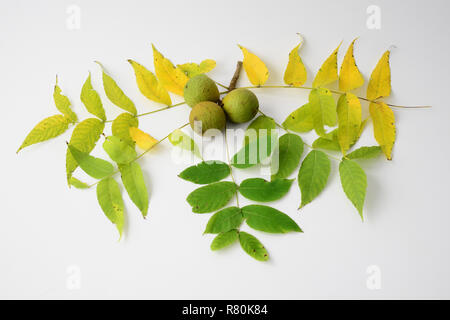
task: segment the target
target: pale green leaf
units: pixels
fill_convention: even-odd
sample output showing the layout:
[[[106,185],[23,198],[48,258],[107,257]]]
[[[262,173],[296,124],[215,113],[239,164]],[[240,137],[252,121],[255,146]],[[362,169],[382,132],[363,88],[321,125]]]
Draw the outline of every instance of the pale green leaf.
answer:
[[[142,170],[140,166],[137,162],[133,162],[128,164],[119,165],[119,169],[121,174],[122,181],[129,196],[132,201],[138,207],[142,214],[144,218],[147,216],[149,203],[149,196],[145,182]]]
[[[226,232],[235,229],[239,228],[243,220],[243,216],[240,208],[236,207],[230,207],[222,210],[214,214],[209,220],[204,233],[216,234]]]
[[[112,134],[132,146],[136,145],[134,141],[130,135],[130,127],[138,127],[139,123],[138,118],[129,113],[122,113],[113,121],[112,126]]]
[[[260,163],[271,156],[278,143],[278,139],[277,135],[263,135],[246,145],[242,148],[235,154],[231,160],[231,165],[237,168],[243,169],[251,167],[256,165]]]
[[[191,152],[196,156],[201,159],[202,157],[200,153],[199,147],[197,145],[189,136],[179,129],[177,129],[171,133],[168,138],[172,145]]]
[[[261,115],[251,122],[249,126],[247,128],[245,132],[244,139],[244,145],[249,143],[253,141],[259,137],[259,136],[264,135],[271,134],[271,130],[276,129],[276,125],[275,121],[271,118],[263,115]]]
[[[338,129],[336,129],[326,134],[325,137],[320,137],[315,140],[312,145],[313,148],[320,149],[335,151],[340,151],[341,149],[340,145],[338,141]]]
[[[101,99],[99,95],[92,86],[91,79],[91,75],[90,73],[82,88],[81,95],[80,97],[82,102],[85,106],[88,112],[102,120],[106,122],[106,118],[105,111]]]
[[[43,120],[36,125],[27,136],[17,151],[17,153],[24,148],[34,144],[48,140],[56,137],[60,135],[65,132],[68,128],[70,121],[70,119],[65,116],[61,115],[54,115]]]
[[[351,159],[367,159],[374,158],[380,155],[382,151],[380,146],[371,146],[369,147],[361,147],[348,154],[347,154],[346,158]]]
[[[325,187],[330,173],[331,167],[330,161],[325,153],[317,150],[312,150],[303,161],[298,176],[298,182],[301,192],[301,199],[302,197],[300,208],[309,203],[320,194]]]
[[[187,202],[191,205],[193,213],[207,213],[215,211],[220,209],[226,205],[236,193],[236,185],[232,182],[225,181],[211,184],[197,189],[190,193],[187,198]]]
[[[279,141],[278,156],[278,167],[275,173],[276,166],[272,165],[272,174],[271,179],[274,180],[278,178],[286,178],[296,169],[300,162],[301,156],[304,149],[304,145],[303,140],[299,136],[295,134],[288,133],[280,137]],[[276,162],[273,159],[272,164]],[[274,152],[273,158],[276,154]]]
[[[366,175],[362,168],[355,161],[343,159],[339,166],[340,177],[342,186],[345,193],[349,199],[357,209],[362,219],[363,219],[363,209],[366,192],[367,184],[367,180]]]
[[[58,85],[58,78],[56,78],[56,85],[55,83],[53,95],[55,105],[58,110],[59,111],[69,119],[71,123],[75,123],[78,119],[77,115],[72,111],[71,106],[70,100],[66,96],[61,93],[62,91],[60,87]]]
[[[274,201],[280,199],[287,194],[292,184],[293,180],[285,179],[276,179],[270,182],[267,181],[261,178],[251,178],[245,180],[240,184],[239,191],[245,198],[255,201],[263,202],[267,202]]]
[[[255,259],[259,261],[266,261],[270,258],[267,251],[260,241],[255,237],[250,234],[241,231],[240,233],[239,231],[239,239],[242,249],[248,254]]]
[[[78,189],[85,189],[89,188],[89,185],[81,181],[74,177],[71,177],[69,181],[69,183],[72,187],[73,186]]]
[[[325,136],[326,134],[324,127],[325,125],[330,126],[335,126],[337,121],[336,104],[331,92],[327,89],[323,88],[318,88],[312,90],[309,96],[309,102],[311,110],[313,120],[314,128],[316,132],[319,136]]]
[[[113,165],[109,162],[105,160],[98,158],[92,156],[85,152],[81,151],[75,147],[69,144],[68,148],[73,157],[83,171],[85,171],[87,174],[96,179],[102,179],[113,174],[114,173],[114,169]]]
[[[97,186],[97,198],[102,210],[106,216],[112,223],[116,225],[120,235],[120,239],[122,237],[124,222],[124,206],[119,186],[117,182],[112,178],[107,178],[100,181]]]
[[[290,114],[282,124],[283,127],[287,129],[295,132],[302,133],[308,132],[314,129],[314,124],[311,105],[307,103]]]
[[[221,233],[217,235],[214,239],[211,244],[211,250],[215,251],[218,250],[222,249],[232,244],[238,240],[239,239],[238,232],[237,230],[231,230],[224,233]]]
[[[256,230],[271,233],[285,233],[293,231],[296,232],[303,232],[294,220],[293,220],[287,215],[271,207],[260,205],[249,205],[242,208],[242,213],[246,221],[247,225]]]
[[[220,181],[230,175],[230,168],[227,164],[220,161],[205,161],[196,165],[189,167],[179,174],[179,177],[185,180],[198,184],[207,184]]]
[[[125,164],[130,162],[136,159],[137,155],[136,150],[119,138],[115,136],[108,136],[103,144],[103,148],[109,156],[113,161],[119,164]]]

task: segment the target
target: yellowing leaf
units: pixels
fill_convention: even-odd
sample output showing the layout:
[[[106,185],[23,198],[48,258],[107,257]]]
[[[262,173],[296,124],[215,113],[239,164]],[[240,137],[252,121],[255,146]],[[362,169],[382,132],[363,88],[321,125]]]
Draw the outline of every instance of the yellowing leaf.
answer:
[[[112,134],[117,137],[121,139],[125,142],[131,145],[134,145],[134,141],[132,139],[130,135],[130,127],[137,127],[139,124],[138,118],[137,118],[132,115],[128,113],[122,113],[113,121],[112,126]]]
[[[284,82],[289,85],[292,85],[296,87],[300,87],[306,82],[307,78],[307,72],[305,67],[300,56],[299,55],[298,51],[302,43],[300,43],[289,53],[289,60],[284,76]]]
[[[61,89],[58,85],[58,78],[56,78],[56,83],[54,87],[54,91],[53,96],[56,107],[62,114],[68,117],[71,121],[73,123],[77,121],[77,115],[72,111],[70,107],[71,105],[70,101],[65,95],[61,94],[62,90]]]
[[[118,107],[135,115],[138,113],[134,104],[130,99],[122,90],[117,84],[113,78],[107,74],[104,68],[98,61],[97,63],[102,69],[103,84],[105,92],[109,100]]]
[[[107,218],[114,224],[115,224],[119,232],[120,237],[121,239],[123,231],[124,223],[124,206],[121,193],[120,188],[117,182],[112,178],[105,178],[98,183],[97,188],[97,197],[99,204]]]
[[[242,51],[244,56],[243,65],[245,71],[251,83],[256,86],[261,86],[268,80],[269,72],[266,66],[259,57],[252,53],[247,50],[246,48],[239,45],[239,47]]]
[[[92,151],[100,137],[100,136],[103,131],[104,127],[104,123],[98,119],[94,118],[89,118],[84,120],[77,125],[73,131],[70,141],[70,145],[74,147],[82,152],[89,153]],[[72,174],[78,166],[78,164],[69,150],[67,150],[66,157],[66,172],[68,181],[70,181]]]
[[[89,72],[89,75],[83,86],[80,98],[86,108],[88,112],[96,116],[102,120],[106,121],[105,111],[103,107],[102,102],[99,95],[93,88],[91,82],[91,75]]]
[[[128,61],[134,69],[137,84],[141,93],[150,100],[170,106],[172,102],[169,94],[162,84],[158,81],[155,75],[140,64],[130,59]]]
[[[354,142],[358,139],[361,128],[361,103],[356,95],[349,93],[341,95],[338,101],[337,109],[338,125],[338,140],[341,147],[341,152],[345,155],[347,151]]]
[[[374,100],[381,97],[386,97],[390,95],[391,89],[391,74],[390,70],[389,61],[390,51],[386,51],[381,58],[377,64],[371,75],[368,86],[367,91],[367,99]]]
[[[340,71],[339,80],[339,89],[345,92],[353,90],[360,87],[364,84],[364,79],[357,66],[355,61],[354,54],[354,44],[357,39],[355,39],[351,43],[343,60]]]
[[[152,147],[159,141],[148,134],[139,129],[135,127],[130,127],[129,132],[130,132],[130,136],[132,139],[140,149],[144,150],[148,150],[152,148]]]
[[[154,60],[154,64],[156,75],[165,88],[171,92],[183,96],[184,87],[189,79],[186,75],[180,68],[176,68],[169,59],[165,58],[155,47],[152,43]]]
[[[311,91],[309,96],[309,100],[310,110],[312,117],[314,129],[319,136],[326,137],[326,134],[324,126],[335,126],[337,121],[336,108],[336,104],[331,92],[325,88],[316,88]]]
[[[333,51],[333,52],[322,65],[317,74],[313,82],[313,87],[315,88],[323,86],[332,83],[338,79],[338,70],[337,59],[338,51],[342,43]]]
[[[392,160],[392,149],[396,138],[395,119],[393,111],[384,103],[371,103],[369,107],[370,114],[373,120],[374,134],[376,140],[380,146],[383,152],[386,156],[388,160]]]
[[[58,136],[66,131],[71,120],[67,117],[62,115],[54,115],[43,120],[36,125],[27,136],[17,151],[18,152],[24,148],[31,145],[51,139]]]
[[[216,61],[209,59],[203,61],[199,64],[193,63],[186,63],[181,65],[177,65],[177,67],[181,69],[184,73],[185,72],[188,77],[191,78],[199,74],[207,73],[208,72],[214,69],[216,65]]]

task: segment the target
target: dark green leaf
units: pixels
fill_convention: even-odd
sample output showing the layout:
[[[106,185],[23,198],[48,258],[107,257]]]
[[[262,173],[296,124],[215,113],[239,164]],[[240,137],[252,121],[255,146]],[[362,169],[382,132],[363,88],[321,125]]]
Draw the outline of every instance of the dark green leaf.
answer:
[[[185,180],[198,184],[207,184],[220,181],[225,178],[230,174],[230,170],[229,166],[225,163],[220,161],[206,161],[198,164],[194,166],[189,167],[179,174],[179,177]]]
[[[263,135],[271,134],[270,130],[275,129],[276,125],[275,121],[271,118],[263,115],[261,115],[251,122],[249,126],[247,128],[245,132],[244,141],[244,145],[245,145],[253,141],[259,137]]]
[[[210,233],[215,234],[229,231],[229,230],[238,228],[241,225],[243,218],[240,208],[236,207],[230,207],[221,210],[213,215],[210,219],[208,223],[204,233]]]
[[[274,152],[272,163],[272,175],[271,179],[274,180],[278,178],[286,178],[296,169],[300,162],[300,159],[304,149],[304,144],[302,140],[298,135],[288,133],[280,137],[279,144],[278,153]],[[275,161],[273,158],[278,154],[278,170],[275,170],[276,166],[274,166]]]
[[[231,163],[234,167],[242,169],[252,167],[260,163],[269,157],[270,157],[278,142],[278,138],[273,135],[266,135],[260,137],[246,145],[237,153],[232,157]]]
[[[246,219],[246,223],[252,228],[256,230],[272,233],[286,233],[292,231],[299,232],[303,232],[294,220],[293,220],[287,215],[271,207],[259,205],[250,205],[242,208],[242,213]]]
[[[69,144],[68,148],[82,170],[92,177],[96,179],[102,179],[110,175],[114,172],[114,168],[112,164],[105,160],[91,156],[87,153],[81,151]]]
[[[239,191],[242,195],[248,199],[256,201],[264,202],[268,202],[277,200],[281,198],[286,195],[290,188],[292,184],[293,180],[285,179],[277,179],[270,182],[260,178],[251,178],[243,181],[239,187]]]
[[[226,205],[230,200],[236,192],[236,184],[232,182],[225,181],[211,184],[197,189],[188,195],[187,202],[191,205],[193,213],[209,213],[220,209]]]

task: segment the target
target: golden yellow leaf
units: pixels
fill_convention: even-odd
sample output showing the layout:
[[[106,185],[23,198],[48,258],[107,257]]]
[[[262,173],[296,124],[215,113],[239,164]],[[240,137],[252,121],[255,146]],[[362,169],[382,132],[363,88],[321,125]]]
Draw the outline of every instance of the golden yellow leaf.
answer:
[[[340,71],[339,78],[339,89],[345,92],[353,90],[360,87],[364,84],[364,79],[357,66],[355,61],[354,54],[354,44],[357,39],[354,39],[350,45],[343,60]]]
[[[214,69],[216,65],[216,61],[209,59],[205,59],[207,60],[203,60],[200,64],[194,63],[186,63],[181,65],[177,65],[177,67],[181,69],[184,73],[185,72],[188,77],[191,78],[199,74],[207,73],[208,72]]]
[[[183,91],[186,84],[189,79],[186,75],[181,69],[174,66],[171,61],[163,56],[156,48],[152,43],[154,61],[155,73],[159,80],[167,90],[176,94],[183,96]]]
[[[351,146],[358,139],[361,128],[361,103],[356,95],[349,93],[341,95],[338,101],[337,109],[338,123],[338,141],[342,152],[344,156]]]
[[[130,127],[129,131],[132,139],[140,149],[145,150],[147,150],[153,147],[153,146],[159,141],[148,134],[139,129],[135,127]]]
[[[135,71],[136,81],[139,89],[142,94],[150,100],[170,106],[172,102],[169,94],[162,84],[158,81],[155,75],[140,64],[130,59],[128,61],[131,65]]]
[[[307,72],[305,67],[300,56],[299,55],[298,51],[302,43],[301,41],[290,53],[289,56],[289,60],[284,76],[284,82],[289,85],[292,85],[296,87],[300,87],[306,82],[307,78]]]
[[[392,160],[392,150],[395,140],[396,136],[395,119],[394,114],[390,107],[384,103],[380,102],[381,103],[370,103],[369,109],[373,122],[374,132],[374,136],[388,160]]]
[[[383,55],[377,64],[371,75],[368,86],[367,91],[367,99],[374,100],[381,97],[386,97],[390,95],[391,89],[391,73],[390,69],[389,62],[390,51],[388,49]]]
[[[242,51],[244,56],[243,65],[247,75],[251,83],[256,86],[261,86],[268,80],[269,72],[266,66],[259,57],[254,54],[250,52],[244,47],[238,45]]]
[[[333,52],[326,60],[322,65],[317,74],[313,82],[313,87],[315,88],[329,84],[337,80],[338,78],[338,72],[337,57],[339,49],[342,43],[342,41],[337,48]]]

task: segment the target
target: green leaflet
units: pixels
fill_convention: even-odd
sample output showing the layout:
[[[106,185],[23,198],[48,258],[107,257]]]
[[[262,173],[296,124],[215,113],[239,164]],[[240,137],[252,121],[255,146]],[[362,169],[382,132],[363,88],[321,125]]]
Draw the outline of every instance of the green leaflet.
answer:
[[[58,110],[59,111],[69,119],[71,123],[75,123],[78,119],[77,115],[73,112],[70,106],[71,106],[70,100],[65,95],[61,94],[62,90],[61,89],[58,85],[58,78],[56,78],[56,83],[54,87],[54,89],[53,96],[55,105]]]
[[[147,216],[149,203],[149,197],[144,178],[142,170],[140,166],[137,162],[133,162],[128,164],[119,165],[119,169],[121,174],[122,181],[129,196],[133,203],[138,207],[142,214],[144,218]]]
[[[81,93],[80,98],[82,102],[85,106],[88,112],[102,120],[106,121],[105,111],[103,107],[101,99],[99,95],[92,86],[91,81],[91,73],[90,73],[84,84]]]
[[[303,152],[304,148],[304,144],[302,139],[298,135],[294,134],[287,133],[280,137],[279,141],[278,156],[278,168],[276,172],[274,172],[276,167],[272,164],[272,173],[271,180],[286,178],[296,169],[300,162],[301,156]],[[274,153],[273,157],[278,154]],[[275,163],[274,159],[271,163]]]
[[[231,165],[237,168],[242,169],[252,167],[270,157],[277,145],[278,139],[277,135],[264,135],[259,137],[255,140],[246,145],[239,151],[235,154],[231,160]]]
[[[118,164],[125,164],[130,162],[136,159],[137,155],[136,150],[116,136],[108,136],[103,144],[103,148],[112,160]]]
[[[122,237],[124,222],[124,206],[119,186],[117,182],[112,178],[107,178],[100,181],[97,186],[97,198],[101,208],[106,216],[112,223],[116,225],[120,235],[120,239]]]
[[[236,230],[231,230],[224,233],[221,233],[217,235],[214,239],[211,244],[211,250],[215,251],[226,247],[237,241],[239,238],[238,231]]]
[[[170,134],[168,138],[172,145],[191,152],[196,156],[201,159],[202,159],[199,148],[195,142],[189,136],[179,129],[176,129]]]
[[[294,220],[293,220],[287,215],[271,207],[260,205],[249,205],[242,208],[242,213],[246,221],[247,225],[256,230],[271,233],[285,233],[293,231],[298,232],[303,232]]]
[[[270,182],[260,178],[252,178],[244,180],[240,185],[239,192],[246,198],[255,201],[264,202],[268,202],[277,200],[282,198],[289,190],[292,184],[293,180],[285,179],[276,179]]]
[[[85,189],[89,188],[89,185],[81,181],[74,177],[71,177],[69,181],[69,185],[72,186],[73,186],[78,189]]]
[[[316,132],[319,136],[324,136],[326,135],[324,127],[325,125],[330,126],[335,126],[337,121],[336,104],[331,92],[325,88],[316,88],[311,91],[309,98],[309,102],[311,110],[313,120],[314,128]]]
[[[61,115],[56,115],[46,118],[37,124],[26,137],[21,145],[17,151],[17,153],[24,148],[34,144],[48,140],[56,137],[60,135],[65,132],[68,128],[70,121],[70,119],[65,116]]]
[[[259,261],[266,261],[270,258],[267,251],[259,240],[255,237],[250,234],[241,231],[240,233],[239,231],[239,239],[242,249],[248,254],[255,259]]]
[[[236,184],[232,182],[224,181],[226,182],[219,182],[208,185],[197,189],[190,193],[187,198],[187,202],[191,205],[193,213],[209,213],[220,209],[226,205],[230,200],[236,192]]]
[[[112,164],[105,160],[91,156],[87,153],[81,151],[75,147],[69,144],[68,149],[82,170],[92,177],[96,179],[102,179],[114,173],[114,168]]]
[[[93,150],[103,131],[105,124],[101,121],[97,119],[93,118],[89,118],[82,121],[74,128],[69,144],[83,152],[89,153]],[[78,166],[77,162],[74,158],[69,150],[67,150],[66,157],[66,172],[68,181],[69,181],[73,173]]]
[[[122,113],[113,121],[112,126],[112,134],[132,146],[136,144],[133,140],[130,135],[130,127],[138,127],[139,123],[138,118],[129,113]]]
[[[369,147],[361,147],[348,154],[347,154],[346,158],[351,159],[367,159],[374,158],[380,155],[382,151],[380,146],[371,146]]]
[[[330,161],[324,152],[316,150],[312,150],[303,161],[298,176],[298,182],[301,192],[301,199],[302,197],[300,208],[311,202],[316,197],[319,195],[326,185],[331,169]]]
[[[362,168],[354,161],[345,159],[341,161],[339,166],[339,170],[341,181],[342,186],[344,191],[348,198],[353,204],[357,209],[363,221],[363,209],[367,185],[367,180],[366,175]]]
[[[283,127],[294,132],[303,133],[311,131],[314,127],[314,123],[313,121],[311,104],[308,103],[297,109],[288,116],[282,124]]]
[[[276,125],[274,120],[272,118],[262,115],[261,115],[251,122],[249,126],[247,128],[245,132],[244,141],[244,145],[245,145],[253,141],[263,134],[271,134],[270,130],[276,129]]]
[[[312,145],[313,148],[328,150],[335,151],[340,151],[341,149],[340,145],[338,141],[338,129],[335,129],[326,135],[326,137],[320,137],[315,140]]]
[[[100,66],[102,68],[102,72],[103,84],[105,92],[109,100],[118,107],[135,115],[138,113],[134,104],[125,94],[122,90],[112,78],[105,71],[102,65],[98,62],[97,62]]]
[[[236,207],[230,207],[222,210],[216,213],[210,218],[204,233],[217,234],[229,231],[233,229],[237,229],[241,225],[243,218],[240,208]]]
[[[342,154],[346,155],[345,154],[356,141],[359,137],[361,129],[361,104],[357,96],[351,93],[346,93],[341,95],[338,101],[337,107],[338,125],[339,127],[337,136],[341,148]]]
[[[179,174],[179,177],[185,180],[198,184],[208,184],[219,181],[229,176],[230,172],[230,167],[226,163],[219,161],[205,161],[196,165],[189,167]]]

